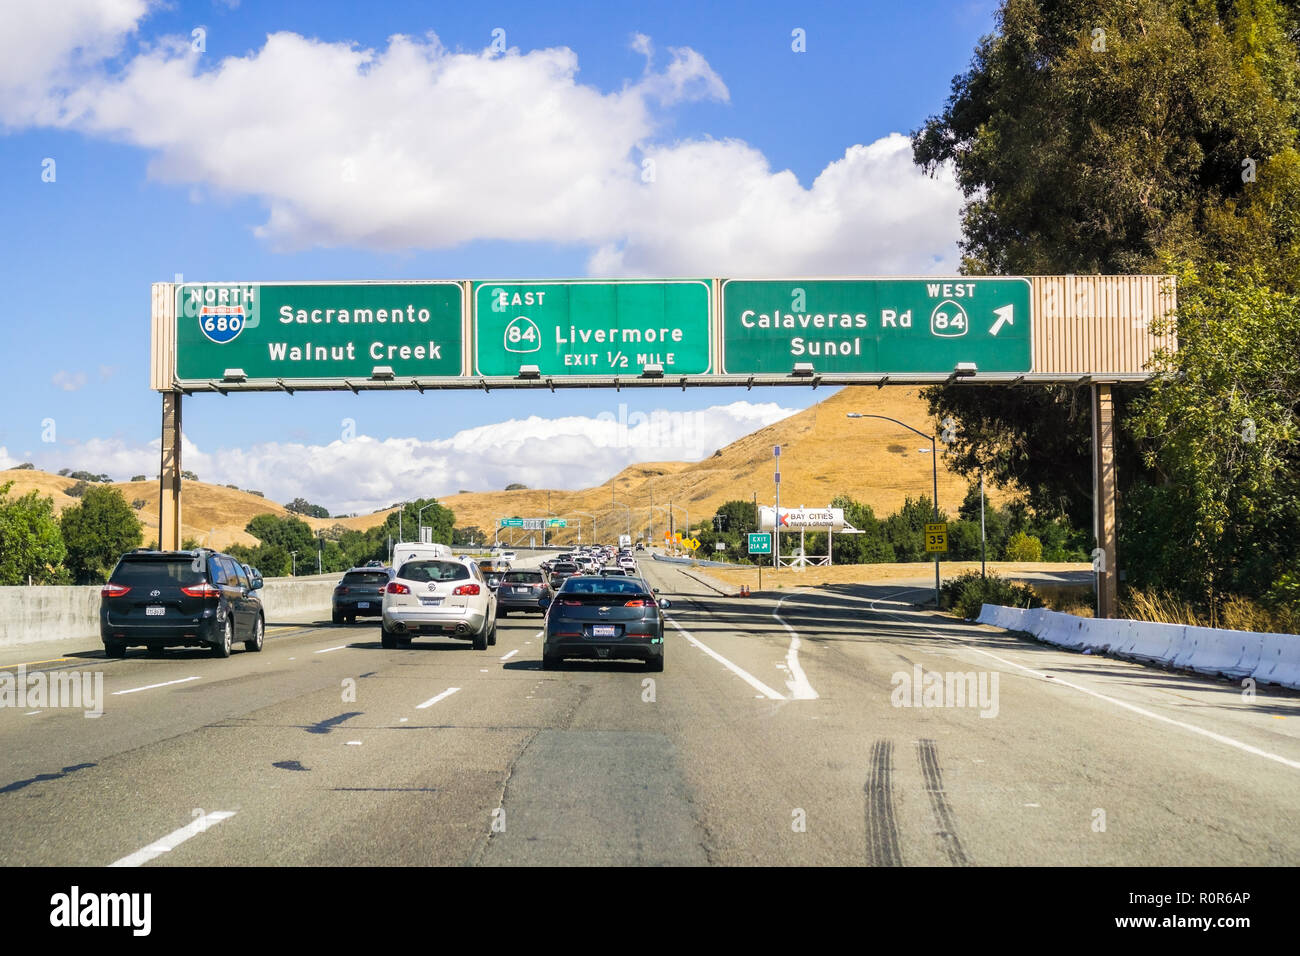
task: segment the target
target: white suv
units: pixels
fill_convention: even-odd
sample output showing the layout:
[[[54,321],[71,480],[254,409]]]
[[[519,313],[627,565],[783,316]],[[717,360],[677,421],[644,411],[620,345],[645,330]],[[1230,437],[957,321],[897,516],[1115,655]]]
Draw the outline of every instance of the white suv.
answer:
[[[412,636],[424,633],[433,633],[472,641],[475,649],[482,650],[496,643],[496,596],[485,581],[476,562],[466,558],[413,555],[398,566],[384,593],[382,605],[382,645],[386,648],[409,646]]]

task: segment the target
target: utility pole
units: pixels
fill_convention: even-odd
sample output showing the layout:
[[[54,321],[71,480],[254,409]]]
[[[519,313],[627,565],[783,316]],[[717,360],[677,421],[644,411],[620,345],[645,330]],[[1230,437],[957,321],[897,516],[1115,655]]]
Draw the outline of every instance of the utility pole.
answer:
[[[779,529],[780,525],[780,467],[779,460],[781,453],[781,446],[777,445],[773,447],[773,455],[776,466],[774,478],[776,494],[775,501],[774,522],[773,553],[774,568],[779,569],[780,563]]]

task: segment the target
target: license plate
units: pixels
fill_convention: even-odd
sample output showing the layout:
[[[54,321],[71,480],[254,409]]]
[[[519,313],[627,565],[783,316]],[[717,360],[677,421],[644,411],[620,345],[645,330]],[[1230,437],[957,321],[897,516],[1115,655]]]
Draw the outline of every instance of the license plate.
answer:
[[[429,606],[435,606],[443,604],[443,597],[421,597],[420,600],[422,605]]]
[[[594,625],[592,628],[592,636],[597,637],[611,637],[615,636],[616,630],[615,626],[611,625]]]
[[[146,616],[163,616],[166,610],[165,607],[159,606],[150,606],[146,608]]]
[[[359,608],[370,609],[370,602],[357,602],[356,606]]]

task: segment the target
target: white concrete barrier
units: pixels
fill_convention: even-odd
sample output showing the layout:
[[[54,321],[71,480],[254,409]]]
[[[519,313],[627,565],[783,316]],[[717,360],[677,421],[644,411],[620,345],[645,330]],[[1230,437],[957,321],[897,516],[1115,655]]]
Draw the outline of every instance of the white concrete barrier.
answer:
[[[1300,637],[1295,635],[1273,634],[1263,634],[1261,642],[1260,662],[1251,675],[1257,681],[1277,684],[1295,689],[1300,689]]]
[[[1186,626],[1139,621],[1135,621],[1131,624],[1134,635],[1132,647],[1128,655],[1138,660],[1154,663],[1171,663]]]
[[[1259,681],[1300,689],[1300,636],[1216,629],[1127,620],[1081,618],[1044,609],[1023,610],[983,604],[978,622],[1007,629],[1026,631],[1044,641],[1067,649],[1084,650],[1233,678],[1250,676]]]
[[[1195,644],[1195,651],[1185,665],[1175,662],[1176,666],[1186,666],[1200,673],[1217,674],[1233,678],[1244,677],[1252,674],[1258,665],[1263,639],[1263,634],[1242,631],[1187,627],[1187,635]]]

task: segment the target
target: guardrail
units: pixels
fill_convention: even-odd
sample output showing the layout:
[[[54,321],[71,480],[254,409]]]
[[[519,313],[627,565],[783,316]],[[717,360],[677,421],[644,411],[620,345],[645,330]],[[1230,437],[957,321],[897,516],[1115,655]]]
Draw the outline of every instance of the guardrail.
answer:
[[[1249,632],[1117,619],[1089,619],[1043,609],[1024,609],[985,604],[976,622],[1029,633],[1043,641],[1069,649],[1098,653],[1233,679],[1249,678],[1300,690],[1300,635]]]

